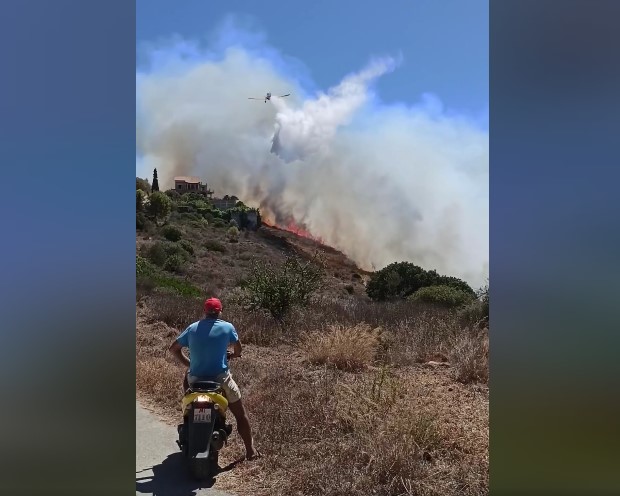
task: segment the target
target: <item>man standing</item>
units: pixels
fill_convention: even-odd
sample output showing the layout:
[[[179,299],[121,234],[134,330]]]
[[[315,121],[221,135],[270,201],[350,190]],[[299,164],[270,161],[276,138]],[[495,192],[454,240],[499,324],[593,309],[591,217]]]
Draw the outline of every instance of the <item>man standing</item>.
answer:
[[[254,446],[251,429],[247,413],[242,402],[240,390],[232,377],[228,368],[228,358],[241,357],[242,346],[235,328],[232,324],[219,318],[222,311],[222,304],[218,298],[210,298],[205,301],[204,308],[205,314],[204,318],[188,326],[171,345],[169,349],[176,359],[189,369],[184,378],[184,390],[189,389],[189,384],[199,380],[214,380],[222,385],[229,403],[229,408],[235,417],[238,431],[245,445],[246,451],[246,459],[251,460],[260,456]],[[189,348],[190,359],[184,356],[181,350],[185,347]],[[228,352],[228,346],[233,344],[233,352]]]

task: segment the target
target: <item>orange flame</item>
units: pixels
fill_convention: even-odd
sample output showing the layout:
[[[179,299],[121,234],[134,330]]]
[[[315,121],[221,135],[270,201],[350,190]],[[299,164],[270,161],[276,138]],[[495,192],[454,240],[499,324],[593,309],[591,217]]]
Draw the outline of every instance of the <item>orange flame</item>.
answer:
[[[283,230],[304,238],[310,239],[319,243],[324,244],[323,240],[319,237],[312,235],[312,233],[303,227],[296,224],[292,219],[285,225],[277,225],[269,220],[263,219],[263,223],[268,226],[274,228]]]

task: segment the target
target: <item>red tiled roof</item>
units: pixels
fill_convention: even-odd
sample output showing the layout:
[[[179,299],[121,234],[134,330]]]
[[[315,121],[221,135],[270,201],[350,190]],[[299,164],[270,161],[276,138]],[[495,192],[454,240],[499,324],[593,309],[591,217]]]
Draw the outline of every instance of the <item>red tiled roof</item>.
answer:
[[[174,178],[175,183],[176,182],[195,183],[199,183],[201,182],[199,178],[198,177],[188,176],[178,176]]]

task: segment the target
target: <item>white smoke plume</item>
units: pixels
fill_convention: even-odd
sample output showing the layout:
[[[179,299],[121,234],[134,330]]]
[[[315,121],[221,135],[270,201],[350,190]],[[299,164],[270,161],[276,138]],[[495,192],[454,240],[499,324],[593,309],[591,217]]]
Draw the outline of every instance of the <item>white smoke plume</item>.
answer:
[[[216,54],[180,40],[151,50],[150,66],[137,72],[137,153],[141,177],[148,177],[157,166],[161,189],[170,188],[175,175],[199,175],[219,196],[235,194],[248,205],[260,207],[264,217],[283,224],[291,220],[328,244],[346,253],[364,269],[379,269],[392,262],[405,260],[440,273],[462,278],[476,288],[488,278],[488,133],[469,118],[445,115],[437,98],[427,96],[416,106],[382,104],[370,89],[377,78],[398,66],[392,58],[376,59],[356,74],[346,76],[340,84],[324,93],[306,95],[307,76],[269,47],[231,45]],[[292,94],[288,97],[264,103],[247,97],[261,97],[268,91],[275,95]]]

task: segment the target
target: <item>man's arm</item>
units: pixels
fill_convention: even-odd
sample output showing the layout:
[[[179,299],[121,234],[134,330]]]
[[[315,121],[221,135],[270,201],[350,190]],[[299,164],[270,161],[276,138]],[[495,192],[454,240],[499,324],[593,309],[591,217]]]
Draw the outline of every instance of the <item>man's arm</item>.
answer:
[[[233,343],[233,350],[232,354],[229,350],[228,354],[228,358],[237,358],[241,357],[242,353],[242,346],[240,340],[237,340],[237,341]]]
[[[189,368],[190,364],[190,360],[182,353],[182,346],[177,342],[179,341],[174,341],[168,349],[178,362],[185,366]]]
[[[233,347],[233,352],[227,351],[227,358],[231,359],[232,358],[237,358],[241,357],[242,351],[242,346],[237,332],[234,326],[230,323],[230,343]]]

